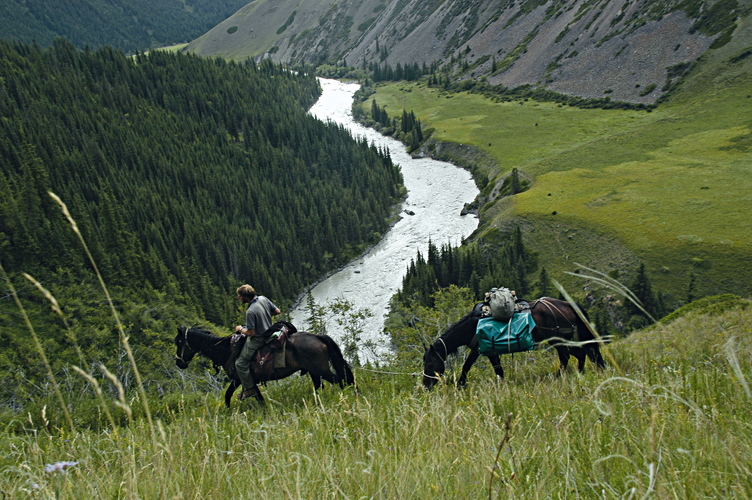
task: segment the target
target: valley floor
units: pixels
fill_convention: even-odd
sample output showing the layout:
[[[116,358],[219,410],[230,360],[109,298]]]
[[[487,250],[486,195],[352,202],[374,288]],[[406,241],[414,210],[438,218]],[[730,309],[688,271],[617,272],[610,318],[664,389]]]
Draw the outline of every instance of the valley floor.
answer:
[[[701,67],[691,83],[693,91],[680,91],[673,100],[652,111],[585,109],[529,100],[505,102],[469,93],[449,93],[421,84],[394,83],[379,86],[372,98],[393,116],[413,110],[425,129],[433,129],[432,140],[470,146],[497,160],[495,165],[481,167],[495,185],[515,168],[533,183],[528,191],[486,204],[481,211],[481,227],[474,236],[480,239],[494,227],[504,229],[520,223],[527,239],[540,254],[541,262],[558,277],[561,271],[574,271],[576,261],[605,273],[616,272],[624,278],[633,275],[640,262],[646,263],[653,282],[679,302],[693,273],[699,288],[709,294],[729,292],[746,296],[752,293],[752,220],[748,216],[752,211],[752,90],[743,80],[749,65],[737,69],[738,77],[725,76],[721,81]]]

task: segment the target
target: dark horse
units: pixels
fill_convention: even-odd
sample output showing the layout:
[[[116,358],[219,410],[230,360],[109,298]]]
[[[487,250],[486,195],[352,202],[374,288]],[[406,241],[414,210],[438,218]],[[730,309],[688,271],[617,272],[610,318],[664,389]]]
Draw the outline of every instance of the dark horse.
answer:
[[[254,375],[255,380],[262,383],[271,380],[283,379],[299,371],[310,374],[317,391],[322,385],[321,379],[343,386],[354,384],[354,376],[340,349],[333,339],[326,335],[320,335],[303,332],[297,332],[290,336],[285,348],[285,366],[274,370],[268,378],[260,379]],[[225,393],[225,404],[229,409],[233,393],[241,384],[236,372],[234,366],[226,366],[231,354],[230,336],[219,337],[206,330],[195,327],[189,329],[184,326],[180,326],[174,341],[177,348],[176,363],[179,368],[185,369],[196,354],[209,358],[217,371],[222,366],[231,381]],[[263,399],[259,391],[257,398],[263,404]],[[330,362],[334,369],[334,374],[330,368]]]
[[[557,351],[560,362],[560,373],[566,369],[571,354],[578,360],[578,370],[583,373],[586,355],[600,368],[606,367],[598,343],[594,338],[590,330],[583,322],[568,302],[546,297],[542,297],[529,305],[536,327],[532,330],[533,340],[537,344],[547,340]],[[470,352],[463,366],[461,375],[457,383],[458,387],[465,385],[468,372],[480,354],[477,347],[476,327],[483,311],[483,303],[478,303],[473,311],[448,328],[425,352],[424,357],[423,383],[426,388],[432,388],[444,372],[446,359],[461,346],[469,346]],[[500,364],[499,355],[487,355],[498,377],[503,378],[503,370]]]

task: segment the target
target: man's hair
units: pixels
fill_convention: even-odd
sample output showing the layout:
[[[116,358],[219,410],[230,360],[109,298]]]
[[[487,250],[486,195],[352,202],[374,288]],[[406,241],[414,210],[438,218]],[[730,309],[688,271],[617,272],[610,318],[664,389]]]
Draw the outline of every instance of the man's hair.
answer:
[[[256,297],[256,293],[253,287],[247,284],[239,286],[236,291],[238,295],[240,295],[250,300]]]

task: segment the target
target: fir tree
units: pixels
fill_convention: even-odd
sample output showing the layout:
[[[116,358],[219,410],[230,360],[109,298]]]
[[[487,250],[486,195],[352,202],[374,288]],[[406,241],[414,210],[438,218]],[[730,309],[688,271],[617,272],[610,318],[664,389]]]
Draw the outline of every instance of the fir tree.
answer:
[[[538,282],[536,283],[536,287],[537,293],[539,297],[547,297],[551,295],[552,285],[547,271],[545,267],[542,267],[539,276]]]

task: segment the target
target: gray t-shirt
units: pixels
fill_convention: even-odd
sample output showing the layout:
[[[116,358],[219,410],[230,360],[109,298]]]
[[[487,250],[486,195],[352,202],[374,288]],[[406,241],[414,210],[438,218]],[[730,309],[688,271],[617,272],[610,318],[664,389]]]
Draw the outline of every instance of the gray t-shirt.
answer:
[[[254,336],[262,336],[272,325],[272,315],[277,308],[269,299],[264,296],[258,296],[251,301],[246,313],[246,329],[255,329]]]

